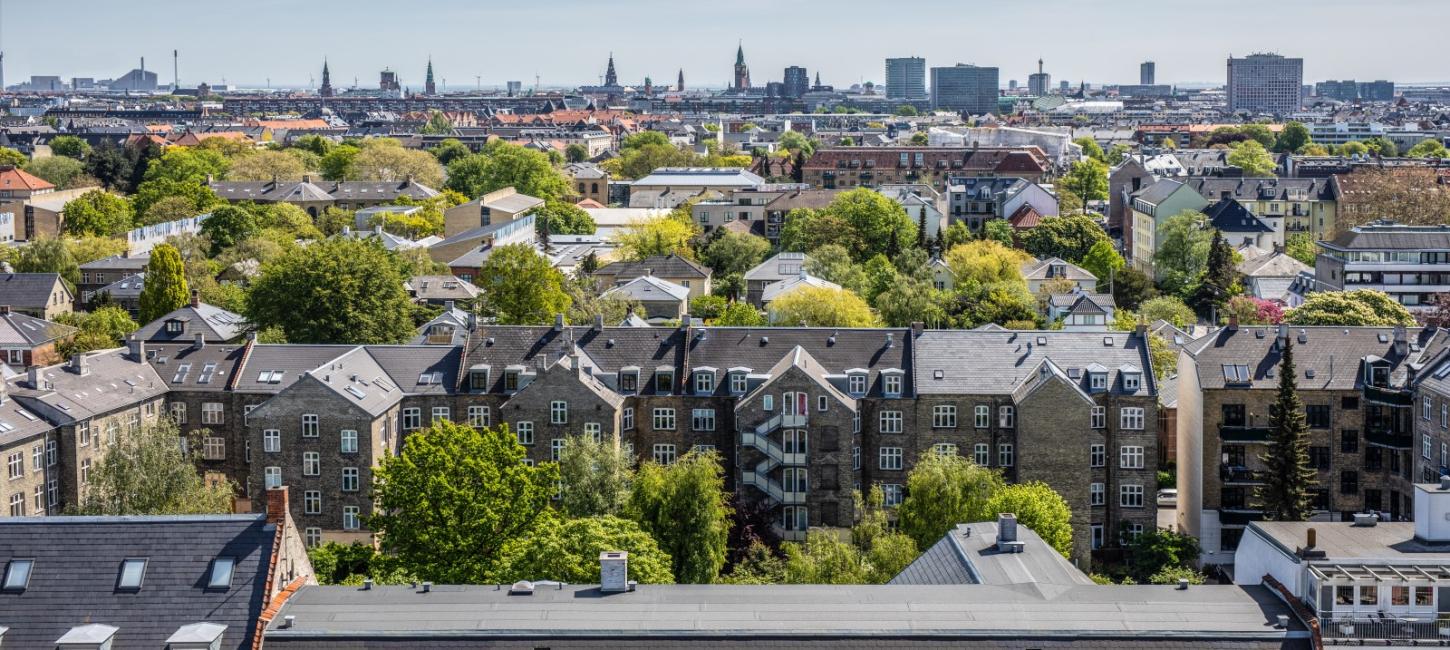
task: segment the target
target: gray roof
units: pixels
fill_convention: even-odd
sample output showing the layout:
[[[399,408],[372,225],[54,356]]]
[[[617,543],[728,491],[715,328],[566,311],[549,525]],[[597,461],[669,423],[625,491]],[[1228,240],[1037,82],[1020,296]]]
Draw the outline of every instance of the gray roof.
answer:
[[[127,276],[100,289],[94,290],[94,295],[103,292],[107,293],[113,298],[129,298],[138,299],[144,287],[144,272]]]
[[[765,184],[765,179],[742,168],[729,167],[711,168],[697,168],[665,167],[656,169],[648,175],[633,182],[637,186],[757,186]]]
[[[1302,200],[1306,201],[1333,200],[1336,195],[1330,178],[1220,177],[1193,177],[1184,180],[1185,184],[1196,191],[1206,200],[1215,201],[1227,196],[1242,201],[1255,201],[1268,200],[1287,201]]]
[[[1300,522],[1257,521],[1248,523],[1263,536],[1291,554],[1306,544],[1308,528],[1316,531],[1315,549],[1325,552],[1324,560],[1331,561],[1361,562],[1386,561],[1433,563],[1439,565],[1450,564],[1450,542],[1429,542],[1416,538],[1414,522],[1379,522],[1372,526],[1357,526],[1352,522]],[[1429,490],[1437,490],[1439,485],[1425,485]]]
[[[76,332],[76,328],[16,312],[0,313],[0,345],[24,345],[33,347],[65,337]]]
[[[653,256],[637,261],[618,261],[600,267],[595,274],[600,275],[614,276],[616,282],[623,282],[647,275],[666,278],[696,278],[707,279],[711,277],[711,269],[675,254],[664,256]]]
[[[963,395],[1011,394],[1037,376],[1042,360],[1049,360],[1064,371],[1082,391],[1089,392],[1090,380],[1084,369],[1095,362],[1107,367],[1109,388],[1116,394],[1125,394],[1121,380],[1122,366],[1149,369],[1149,355],[1145,340],[1133,333],[1118,331],[1094,332],[1044,331],[928,330],[917,336],[915,350],[915,383],[919,394]],[[1135,395],[1146,396],[1156,392],[1151,372],[1145,370]]]
[[[1024,544],[1020,553],[1000,552],[996,546],[1000,523],[992,521],[957,525],[909,566],[894,577],[888,584],[960,584],[1064,586],[1094,584],[1092,580],[1025,525],[1018,525],[1016,539]]]
[[[1445,335],[1411,327],[1406,334],[1409,345],[1404,356],[1394,351],[1394,327],[1284,326],[1294,341],[1294,356],[1300,390],[1354,390],[1363,386],[1363,360],[1371,356],[1386,360],[1392,367],[1391,386],[1403,386],[1407,362],[1420,358],[1426,349],[1438,350],[1445,345]],[[1235,330],[1225,327],[1190,343],[1187,348],[1196,358],[1200,384],[1203,389],[1227,388],[1224,366],[1247,365],[1251,381],[1237,385],[1244,388],[1275,389],[1278,383],[1277,371],[1281,356],[1276,346],[1277,328],[1273,326],[1241,326]]]
[[[245,356],[246,346],[237,344],[208,344],[199,348],[191,343],[145,343],[147,360],[160,378],[174,391],[217,392],[227,390],[238,377],[237,373]]]
[[[85,353],[87,375],[81,375],[71,369],[69,363],[39,369],[42,384],[39,388],[30,386],[25,375],[9,380],[9,392],[25,407],[63,425],[133,406],[165,394],[168,386],[148,364],[131,358],[128,351],[124,348]]]
[[[5,647],[48,648],[72,628],[92,623],[116,626],[113,650],[166,648],[166,639],[184,625],[205,622],[227,625],[222,648],[250,648],[263,603],[276,530],[262,515],[215,515],[209,516],[93,517],[60,516],[0,519],[0,566],[14,558],[35,559],[28,585],[23,592],[0,592],[0,611],[4,611]],[[116,589],[122,560],[141,557],[147,560],[141,588],[134,592]],[[237,558],[230,589],[204,589],[214,558],[225,556]]]
[[[46,307],[61,278],[58,273],[2,273],[0,277],[0,304],[29,308]]]
[[[1179,181],[1168,179],[1161,179],[1134,194],[1134,197],[1147,203],[1157,205],[1168,198],[1185,185]]]
[[[1439,251],[1450,250],[1450,225],[1427,225],[1419,226],[1385,223],[1374,223],[1356,227],[1340,233],[1332,240],[1319,242],[1320,246],[1333,250],[1428,250]]]
[[[1276,251],[1268,254],[1245,260],[1236,266],[1236,270],[1243,275],[1254,277],[1271,277],[1294,278],[1305,272],[1313,272],[1312,268],[1295,258],[1283,252]]]
[[[1062,278],[1077,281],[1098,279],[1094,274],[1080,266],[1056,257],[1031,261],[1023,263],[1021,271],[1025,280],[1044,280]]]
[[[136,272],[143,272],[149,261],[149,252],[147,253],[133,256],[119,255],[102,258],[79,265],[79,268],[83,271],[112,270],[128,270]]]
[[[467,300],[477,297],[479,291],[477,287],[471,283],[451,275],[429,275],[425,276],[414,276],[408,281],[408,285],[416,298],[423,300]]]
[[[202,333],[206,342],[224,342],[235,341],[252,329],[251,325],[242,315],[211,305],[200,302],[184,306],[142,326],[133,335],[141,340],[150,341],[175,341],[179,340],[192,341],[197,333]],[[172,332],[168,330],[167,323],[177,321],[182,323],[181,332]]]
[[[1204,211],[1213,227],[1226,233],[1274,233],[1274,228],[1256,215],[1236,199],[1228,198],[1219,201],[1209,206]]]
[[[255,344],[247,355],[243,365],[237,371],[239,375],[232,388],[240,392],[254,392],[275,393],[290,385],[306,372],[322,366],[356,346],[312,344]],[[276,382],[265,381],[262,374],[264,370],[276,378]]]
[[[622,297],[644,303],[657,303],[661,302],[676,303],[682,303],[688,301],[689,288],[662,279],[654,276],[639,276],[604,292],[600,297]]]
[[[1131,642],[1159,648],[1170,642],[1198,648],[1215,641],[1268,642],[1267,647],[1280,647],[1288,636],[1307,642],[1307,632],[1295,622],[1288,631],[1274,628],[1276,615],[1293,613],[1265,588],[1216,585],[1180,590],[1171,585],[1075,585],[1047,595],[1015,587],[970,585],[639,585],[632,591],[608,595],[591,585],[540,586],[528,595],[511,595],[510,589],[488,586],[433,586],[427,595],[410,586],[381,586],[365,591],[352,586],[304,587],[288,600],[266,631],[267,647],[335,647],[345,639],[449,640],[454,643],[504,638],[613,645],[626,640],[684,643],[767,643],[780,646],[831,638],[833,647],[863,647],[862,640],[877,648],[929,640],[944,647],[1024,647],[1024,639],[1095,639],[1099,647],[1122,647]],[[280,629],[284,617],[294,617],[291,628]]]
[[[882,387],[878,378],[882,370],[894,369],[904,371],[902,396],[911,396],[910,361],[905,337],[910,335],[910,329],[786,328],[707,327],[694,329],[695,335],[690,339],[689,361],[693,368],[703,366],[719,368],[746,367],[755,372],[763,372],[775,366],[797,347],[809,351],[811,358],[829,374],[844,375],[847,370],[864,369],[868,375],[868,395],[880,396]],[[726,382],[717,382],[717,393],[727,390]]]
[[[782,252],[773,256],[744,273],[743,279],[747,281],[764,281],[768,282],[786,279],[799,276],[805,264],[809,261],[809,257],[804,253],[796,252]]]

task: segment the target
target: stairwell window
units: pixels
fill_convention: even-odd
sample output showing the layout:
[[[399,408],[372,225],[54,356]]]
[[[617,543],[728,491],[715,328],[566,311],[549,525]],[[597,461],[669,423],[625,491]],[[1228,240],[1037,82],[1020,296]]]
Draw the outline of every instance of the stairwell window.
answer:
[[[990,445],[983,443],[974,444],[973,453],[973,460],[976,465],[983,467],[989,466],[990,460]]]
[[[902,433],[902,411],[882,411],[880,414],[880,433],[885,434],[897,434]]]
[[[281,468],[277,466],[264,467],[264,487],[267,489],[274,489],[282,485],[282,477]]]
[[[784,530],[791,531],[804,531],[808,529],[808,511],[806,506],[785,506],[783,509],[783,515],[782,526]]]
[[[817,408],[818,412],[824,412],[828,411],[828,398],[824,395],[820,395],[817,399]]]
[[[999,457],[999,466],[1004,467],[1009,467],[1013,466],[1015,458],[1014,447],[1011,443],[1002,443],[998,445]]]
[[[1106,454],[1105,449],[1105,445],[1101,444],[1093,444],[1090,448],[1090,467],[1104,467]]]
[[[303,476],[318,476],[320,473],[320,454],[317,452],[305,452],[303,458]]]
[[[531,421],[521,421],[516,423],[516,434],[518,441],[521,445],[530,446],[534,445],[533,424]]]
[[[564,401],[552,401],[550,404],[550,420],[551,424],[558,425],[568,424],[568,404]]]
[[[340,453],[356,453],[358,450],[358,435],[356,430],[350,429],[343,429],[340,433]]]
[[[900,484],[880,484],[882,489],[884,499],[883,504],[886,507],[895,507],[900,505],[903,500],[903,486]]]
[[[1090,483],[1089,497],[1090,506],[1101,506],[1105,505],[1105,488],[1104,483]]]
[[[653,462],[662,465],[671,465],[675,462],[677,457],[676,446],[672,444],[654,444],[652,451]]]
[[[341,490],[345,492],[356,492],[359,488],[359,469],[355,467],[342,468],[341,479]]]
[[[652,427],[656,430],[675,430],[676,426],[676,421],[675,410],[672,408],[654,408],[652,414]]]
[[[990,427],[990,407],[986,405],[976,405],[974,411],[974,427],[980,429],[984,429]]]
[[[1144,427],[1144,409],[1140,407],[1125,407],[1120,410],[1120,428],[1124,430],[1142,430]]]
[[[861,470],[861,448],[858,446],[853,446],[852,451],[852,466],[853,470]]]
[[[999,407],[999,426],[1002,428],[1011,428],[1015,427],[1015,407],[1010,405],[1003,405]]]
[[[881,447],[879,450],[879,469],[884,470],[901,470],[903,465],[903,450],[899,447]]]
[[[774,405],[773,395],[767,394],[762,396],[762,410],[767,411],[773,411]]]
[[[623,430],[632,430],[635,428],[634,409],[633,407],[627,407],[622,410],[621,425]]]
[[[1102,429],[1106,428],[1106,411],[1105,407],[1099,406],[1095,406],[1091,408],[1090,421],[1090,428],[1095,429]]]
[[[358,530],[360,527],[360,508],[357,506],[343,506],[343,530]]]
[[[956,428],[956,405],[937,405],[933,407],[933,428]]]
[[[305,414],[301,416],[301,435],[305,438],[315,438],[319,436],[319,416],[315,414]]]
[[[281,451],[280,430],[274,429],[265,429],[263,433],[264,452],[269,453],[277,453]]]

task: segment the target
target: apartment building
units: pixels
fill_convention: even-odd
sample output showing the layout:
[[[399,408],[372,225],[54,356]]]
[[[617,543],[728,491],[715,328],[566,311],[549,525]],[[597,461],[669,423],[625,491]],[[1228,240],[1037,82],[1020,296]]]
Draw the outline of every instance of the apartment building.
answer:
[[[1321,251],[1316,259],[1314,275],[1316,287],[1321,290],[1341,290],[1372,289],[1382,291],[1413,312],[1423,313],[1433,310],[1435,297],[1450,290],[1450,225],[1407,225],[1384,221],[1377,221],[1350,229],[1327,241],[1317,241]]]
[[[1303,74],[1303,58],[1288,58],[1274,53],[1253,54],[1243,58],[1229,58],[1227,64],[1227,87],[1228,110],[1234,112],[1267,113],[1287,115],[1299,110],[1301,105]]]
[[[1180,180],[1210,203],[1232,198],[1260,218],[1283,223],[1280,231],[1285,237],[1306,232],[1317,240],[1331,238],[1336,234],[1337,210],[1339,193],[1331,180],[1321,178],[1229,177],[1192,177]]]
[[[995,67],[982,67],[960,63],[950,67],[934,67],[930,69],[930,96],[931,108],[936,109],[956,111],[972,115],[993,114],[998,112],[998,98],[1000,94],[999,69]]]
[[[1036,183],[1015,177],[965,177],[949,179],[947,191],[948,218],[951,223],[964,223],[971,229],[975,231],[983,227],[987,221],[995,219],[1009,219],[1029,209],[1041,217],[1058,215],[1058,199],[1054,194]]]
[[[926,185],[939,192],[945,192],[951,178],[992,176],[1021,178],[1035,183],[1043,181],[1053,167],[1047,156],[1038,146],[997,148],[979,147],[856,147],[818,149],[803,167],[803,181],[813,186],[828,189],[875,188],[883,185],[914,184]]]

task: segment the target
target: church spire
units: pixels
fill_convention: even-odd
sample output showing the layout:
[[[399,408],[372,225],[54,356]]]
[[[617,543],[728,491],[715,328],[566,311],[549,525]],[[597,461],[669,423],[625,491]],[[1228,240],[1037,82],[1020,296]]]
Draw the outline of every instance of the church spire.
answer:
[[[434,71],[430,56],[427,64],[425,84],[425,95],[436,95],[436,87],[434,79]]]
[[[735,81],[734,88],[737,92],[742,91],[751,87],[748,67],[745,63],[743,52],[743,43],[737,47],[737,56],[734,68],[734,77]]]
[[[324,97],[333,97],[333,89],[330,80],[330,72],[327,60],[325,57],[322,73],[321,84],[319,91],[319,96]]]
[[[682,67],[678,74],[677,91],[682,93],[685,89],[685,81]]]
[[[737,56],[736,60],[735,65],[740,66],[746,65],[745,63],[743,52],[743,41],[738,44],[737,51]]]
[[[613,57],[611,52],[609,56],[607,68],[604,83],[605,86],[618,86],[617,77]]]

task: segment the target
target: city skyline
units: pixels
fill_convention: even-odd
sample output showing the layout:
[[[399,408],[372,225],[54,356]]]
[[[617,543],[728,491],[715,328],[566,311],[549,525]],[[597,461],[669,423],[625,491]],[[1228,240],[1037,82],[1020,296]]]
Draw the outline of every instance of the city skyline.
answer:
[[[428,58],[449,88],[497,87],[512,79],[533,87],[536,73],[545,88],[598,83],[611,51],[624,84],[637,85],[647,76],[670,81],[681,68],[694,88],[729,86],[736,45],[742,44],[756,85],[779,80],[785,67],[799,65],[838,87],[869,81],[883,85],[882,62],[889,57],[923,56],[928,67],[947,67],[959,62],[1000,68],[1002,85],[1013,78],[1023,84],[1041,57],[1053,78],[1101,84],[1136,82],[1141,61],[1155,60],[1159,84],[1223,83],[1226,58],[1268,51],[1305,59],[1305,82],[1333,79],[1389,79],[1402,84],[1446,82],[1439,62],[1450,51],[1424,13],[1441,8],[1432,0],[1399,0],[1375,5],[1376,20],[1398,26],[1398,46],[1375,56],[1342,44],[1360,35],[1355,22],[1335,19],[1363,7],[1348,0],[1287,0],[1268,6],[1243,0],[1228,0],[1201,9],[1191,26],[1167,31],[1174,9],[1126,0],[1103,0],[1086,9],[1063,0],[1044,0],[1028,15],[1019,8],[927,2],[922,8],[962,20],[907,21],[901,29],[856,37],[848,3],[832,3],[836,19],[816,17],[810,2],[783,7],[760,0],[741,0],[738,10],[721,14],[702,7],[679,7],[661,0],[634,0],[627,9],[589,14],[592,20],[571,22],[541,21],[536,11],[516,6],[480,7],[457,0],[435,0],[426,10],[369,0],[346,4],[346,12],[325,3],[300,7],[274,0],[252,4],[252,13],[287,12],[287,21],[259,21],[266,29],[217,32],[213,19],[178,0],[156,0],[152,10],[168,19],[109,29],[132,18],[128,7],[86,0],[73,9],[90,17],[63,50],[51,46],[47,30],[30,28],[53,18],[41,4],[5,2],[0,35],[7,82],[15,83],[35,75],[106,78],[121,76],[144,57],[163,85],[172,82],[171,51],[179,50],[182,87],[202,81],[252,87],[316,87],[324,57],[330,62],[335,87],[375,87],[381,69],[398,71],[402,84],[420,91]],[[679,19],[656,32],[616,41],[594,35],[631,33],[638,15],[656,15],[666,6]],[[976,30],[968,41],[960,38],[971,25],[999,25],[1042,16],[1062,17],[1033,27],[1043,38],[1024,45],[1017,29]],[[378,49],[369,30],[386,23],[390,42],[406,44]],[[561,0],[560,12],[584,4]],[[1256,21],[1241,21],[1245,11],[1256,11]]]

